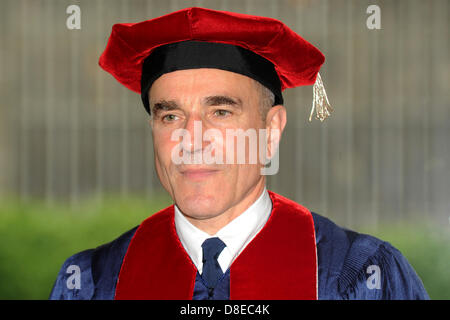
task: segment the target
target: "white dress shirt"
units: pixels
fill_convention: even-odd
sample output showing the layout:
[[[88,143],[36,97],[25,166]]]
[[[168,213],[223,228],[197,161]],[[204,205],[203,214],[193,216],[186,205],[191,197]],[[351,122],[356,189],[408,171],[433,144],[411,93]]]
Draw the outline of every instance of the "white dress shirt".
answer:
[[[197,268],[199,273],[202,274],[202,244],[207,238],[218,237],[227,245],[218,257],[218,262],[224,274],[233,261],[260,231],[267,221],[272,210],[272,202],[265,187],[263,191],[257,200],[245,211],[221,229],[214,235],[210,235],[191,224],[175,204],[175,226],[179,239],[186,251]]]

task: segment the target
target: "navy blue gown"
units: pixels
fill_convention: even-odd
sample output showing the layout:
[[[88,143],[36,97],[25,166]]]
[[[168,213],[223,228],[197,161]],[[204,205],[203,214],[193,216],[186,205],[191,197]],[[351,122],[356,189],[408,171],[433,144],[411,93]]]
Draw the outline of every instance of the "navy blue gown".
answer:
[[[318,298],[324,300],[369,299],[373,300],[384,299],[430,299],[420,279],[406,259],[399,251],[387,242],[382,241],[369,235],[361,234],[339,227],[330,220],[315,213],[312,213],[316,235],[316,240],[318,260]],[[135,227],[110,243],[78,253],[68,258],[62,266],[50,295],[50,299],[67,300],[114,299],[115,288],[122,262],[130,242],[137,228]],[[200,300],[211,298],[229,300],[229,269],[218,284],[212,297],[208,297],[208,291],[202,282],[201,277],[197,274],[193,298]],[[79,288],[68,289],[67,282],[72,273],[67,273],[67,268],[71,265],[78,265],[81,271]]]

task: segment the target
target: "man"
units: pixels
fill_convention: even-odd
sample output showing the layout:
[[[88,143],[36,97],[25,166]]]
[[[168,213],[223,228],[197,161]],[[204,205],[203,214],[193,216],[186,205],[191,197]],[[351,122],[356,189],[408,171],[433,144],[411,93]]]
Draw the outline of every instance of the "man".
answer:
[[[174,205],[160,211],[114,241],[94,249],[84,251],[71,257],[63,264],[51,294],[50,299],[428,299],[427,294],[419,278],[401,253],[386,242],[342,228],[296,203],[266,189],[264,170],[268,159],[275,161],[276,148],[287,119],[281,91],[286,88],[314,84],[314,108],[322,121],[331,111],[318,72],[325,59],[320,51],[277,20],[199,8],[189,8],[151,20],[135,24],[114,25],[106,50],[100,58],[100,65],[128,88],[140,93],[145,107],[150,116],[157,173],[162,184],[172,197]],[[250,139],[256,137],[259,143],[256,149],[247,144],[231,143],[243,137]],[[79,271],[78,283],[72,284],[74,268]],[[262,151],[264,155],[259,163],[250,160]],[[237,134],[230,138],[229,131]]]

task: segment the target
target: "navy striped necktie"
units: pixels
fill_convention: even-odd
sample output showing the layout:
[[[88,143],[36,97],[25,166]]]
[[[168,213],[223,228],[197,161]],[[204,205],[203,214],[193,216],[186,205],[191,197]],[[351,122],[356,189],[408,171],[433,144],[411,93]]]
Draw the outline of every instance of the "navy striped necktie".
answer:
[[[203,266],[202,277],[204,281],[209,289],[213,289],[216,285],[218,281],[223,275],[222,270],[217,260],[220,254],[226,246],[224,242],[217,237],[213,237],[205,240],[202,245],[203,253]]]

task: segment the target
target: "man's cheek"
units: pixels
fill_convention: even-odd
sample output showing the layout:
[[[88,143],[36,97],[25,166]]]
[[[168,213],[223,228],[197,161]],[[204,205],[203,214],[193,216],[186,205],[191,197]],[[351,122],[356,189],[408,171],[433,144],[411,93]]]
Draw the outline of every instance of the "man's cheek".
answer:
[[[163,137],[156,140],[155,141],[155,148],[159,158],[162,163],[166,164],[170,162],[171,154],[172,150],[173,150],[177,143]]]
[[[170,178],[171,173],[170,172],[170,155],[168,159],[163,148],[158,148],[156,145],[154,153],[155,152],[154,158],[155,160],[155,168],[159,178],[162,184],[166,187],[167,182]]]

